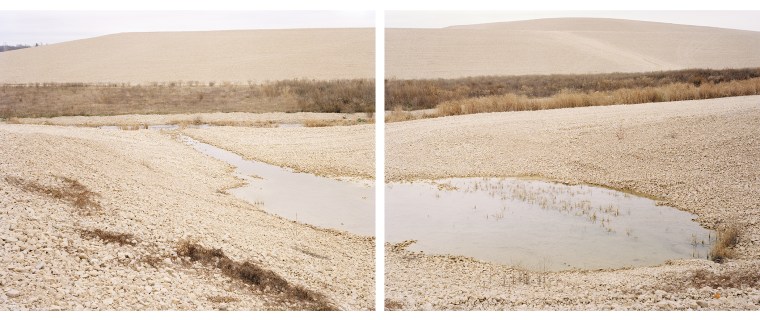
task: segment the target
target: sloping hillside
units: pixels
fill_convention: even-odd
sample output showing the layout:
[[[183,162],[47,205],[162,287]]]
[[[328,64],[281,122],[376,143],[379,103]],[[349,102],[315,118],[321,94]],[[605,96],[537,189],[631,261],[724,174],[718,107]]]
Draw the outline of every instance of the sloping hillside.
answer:
[[[386,73],[389,78],[413,79],[418,78],[450,78],[484,75],[560,74],[575,73],[641,72],[693,68],[735,68],[760,66],[760,32],[614,19],[576,18],[559,18],[460,26],[438,29],[386,29]]]
[[[0,83],[65,82],[129,82],[133,83],[183,81],[230,81],[237,82],[277,80],[301,78],[326,80],[333,79],[374,78],[374,29],[293,29],[289,30],[258,30],[234,31],[125,33],[67,42],[39,47],[0,53]]]

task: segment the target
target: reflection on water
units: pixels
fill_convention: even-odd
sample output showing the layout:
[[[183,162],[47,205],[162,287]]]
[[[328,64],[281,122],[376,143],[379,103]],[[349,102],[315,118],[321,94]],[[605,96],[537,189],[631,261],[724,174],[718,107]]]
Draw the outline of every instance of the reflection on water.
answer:
[[[183,136],[182,139],[198,151],[236,167],[236,175],[248,183],[243,187],[227,190],[232,194],[262,208],[269,213],[316,226],[335,229],[368,236],[374,236],[374,183],[370,181],[342,181],[313,175],[306,173],[298,173],[291,170],[261,162],[246,160],[231,152]]]
[[[591,269],[654,265],[660,264],[669,259],[684,258],[706,258],[714,235],[693,221],[694,215],[666,206],[657,206],[653,200],[603,188],[587,186],[573,186],[534,180],[494,178],[458,178],[438,180],[428,183],[394,183],[386,185],[386,241],[395,243],[407,240],[418,240],[408,250],[437,254],[447,254],[467,256],[482,260],[539,270]]]

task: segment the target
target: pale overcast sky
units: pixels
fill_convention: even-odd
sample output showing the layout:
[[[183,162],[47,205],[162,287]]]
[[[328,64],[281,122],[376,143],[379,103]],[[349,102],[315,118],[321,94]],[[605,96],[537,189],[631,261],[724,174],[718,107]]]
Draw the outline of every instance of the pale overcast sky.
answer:
[[[472,24],[545,18],[568,17],[588,17],[611,18],[650,21],[716,27],[760,31],[760,11],[386,11],[385,24],[387,28],[439,28],[454,25]]]
[[[258,29],[374,27],[374,11],[369,11],[0,11],[0,43],[13,44],[54,43],[122,32]],[[760,31],[760,11],[739,11],[386,11],[385,26],[391,28],[437,28],[455,25],[560,17],[603,17],[697,25]]]
[[[323,28],[373,28],[375,15],[374,11],[0,11],[0,43],[13,44],[54,43],[123,32],[160,31],[192,31],[215,30],[258,29]]]

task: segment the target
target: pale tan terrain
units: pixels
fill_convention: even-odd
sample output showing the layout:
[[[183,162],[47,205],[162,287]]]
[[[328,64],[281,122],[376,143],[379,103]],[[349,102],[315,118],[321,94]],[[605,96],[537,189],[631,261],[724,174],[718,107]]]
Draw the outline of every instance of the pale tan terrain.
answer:
[[[667,204],[696,214],[700,223],[709,229],[732,222],[741,230],[736,251],[738,258],[721,265],[704,259],[678,260],[655,267],[597,271],[570,271],[544,274],[545,284],[539,284],[540,274],[529,273],[529,281],[523,281],[520,272],[510,267],[458,257],[432,256],[410,252],[397,245],[386,245],[386,297],[410,309],[488,309],[635,309],[640,310],[663,309],[760,309],[760,192],[760,125],[760,95],[706,100],[469,115],[391,123],[386,126],[386,179],[392,181],[420,180],[450,177],[501,177],[528,176],[574,184],[591,184],[626,190],[656,198]],[[698,270],[719,274],[733,274],[733,280],[722,279],[710,286],[699,282]]]
[[[134,84],[150,82],[194,81],[225,81],[245,83],[302,78],[325,80],[336,79],[374,78],[374,29],[362,29],[316,29],[168,32],[122,33],[0,53],[0,83],[73,82],[130,82]]]
[[[338,309],[371,309],[374,305],[374,239],[333,231],[319,229],[280,218],[223,192],[241,182],[232,176],[232,167],[204,155],[175,139],[172,133],[149,130],[128,131],[87,128],[0,124],[0,275],[0,309],[5,310],[179,310],[214,309],[259,310],[299,308],[279,303],[274,295],[232,281],[217,269],[196,263],[187,265],[174,251],[179,240],[192,239],[209,248],[221,248],[231,259],[241,262],[248,260],[277,273],[289,282],[323,294]],[[64,186],[62,178],[74,179],[94,193],[92,197],[102,208],[98,210],[77,209],[72,201],[22,186],[29,183],[51,187]],[[97,238],[84,237],[80,231],[97,229],[134,234],[136,245],[107,244]],[[263,135],[256,139],[270,139]]]
[[[694,68],[727,68],[760,67],[760,32],[626,20],[581,18],[558,18],[450,27],[439,29],[386,29],[386,77],[404,79],[435,78],[451,78],[486,75],[567,74],[578,73],[640,72]]]
[[[227,113],[162,114],[151,114],[147,115],[137,114],[106,116],[66,116],[46,118],[17,118],[13,121],[23,124],[36,124],[70,126],[87,126],[91,127],[106,126],[160,125],[180,123],[191,124],[196,122],[205,124],[218,125],[251,126],[303,125],[313,121],[317,122],[344,121],[370,121],[366,114],[362,113],[347,114],[343,113],[319,113],[301,112],[291,113],[279,112],[257,113],[231,112]]]
[[[373,179],[375,172],[375,160],[374,156],[375,146],[375,125],[355,125],[354,126],[309,128],[280,128],[275,131],[265,128],[215,127],[199,129],[186,129],[182,132],[195,139],[239,154],[246,158],[325,176],[337,178],[354,177]]]

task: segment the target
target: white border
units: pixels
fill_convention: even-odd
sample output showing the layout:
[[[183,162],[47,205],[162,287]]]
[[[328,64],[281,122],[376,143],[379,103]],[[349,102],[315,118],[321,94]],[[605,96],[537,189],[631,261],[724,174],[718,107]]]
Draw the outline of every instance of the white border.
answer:
[[[384,249],[385,239],[385,190],[384,186],[385,180],[385,114],[384,110],[385,100],[385,68],[385,53],[384,49],[385,35],[384,28],[376,28],[375,37],[376,44],[375,63],[375,76],[376,82],[375,98],[376,102],[375,123],[375,175],[376,179],[375,190],[375,245],[376,251],[375,259],[376,263],[375,276],[376,289],[375,304],[375,310],[384,310],[384,303],[385,297],[384,293],[385,285],[384,277],[385,253]],[[384,25],[384,12],[380,11],[376,11],[375,23],[380,26]]]
[[[760,3],[751,3],[745,0],[699,1],[674,1],[669,3],[653,0],[622,3],[601,0],[561,1],[534,0],[527,2],[514,1],[499,3],[493,0],[446,0],[432,1],[386,0],[367,1],[329,0],[315,1],[301,0],[255,1],[215,0],[211,1],[193,0],[132,0],[119,3],[93,0],[25,0],[0,3],[0,10],[300,10],[376,10],[376,80],[376,136],[375,140],[376,188],[375,200],[376,216],[376,312],[224,312],[140,312],[139,317],[157,318],[173,317],[187,319],[205,319],[219,317],[241,319],[249,319],[256,316],[279,319],[291,319],[295,316],[319,319],[349,319],[362,318],[383,319],[390,318],[408,319],[424,316],[446,319],[459,318],[464,315],[492,319],[510,317],[527,318],[540,318],[558,316],[579,319],[611,318],[639,319],[642,313],[620,312],[567,313],[531,312],[475,312],[464,314],[453,312],[428,312],[424,313],[404,312],[384,312],[384,245],[385,237],[384,210],[385,136],[384,113],[384,11],[389,10],[617,10],[625,9],[630,10],[728,10],[760,8]],[[33,313],[17,312],[0,312],[0,319],[54,318],[66,319],[131,319],[137,314],[120,312],[37,312]],[[685,318],[685,313],[647,313],[646,317],[665,318]],[[714,313],[702,312],[688,313],[688,318],[705,319],[720,316]],[[758,313],[740,312],[731,312],[730,317],[748,319]]]
[[[580,0],[572,1],[550,0],[512,1],[477,0],[440,0],[434,1],[416,0],[369,0],[361,1],[339,0],[287,0],[265,1],[225,0],[132,0],[119,2],[96,0],[25,0],[23,1],[5,1],[0,4],[0,10],[376,10],[380,11],[387,10],[741,10],[760,8],[760,3],[744,0],[728,0],[714,1],[700,0],[678,1],[644,0],[622,2],[605,0]]]

